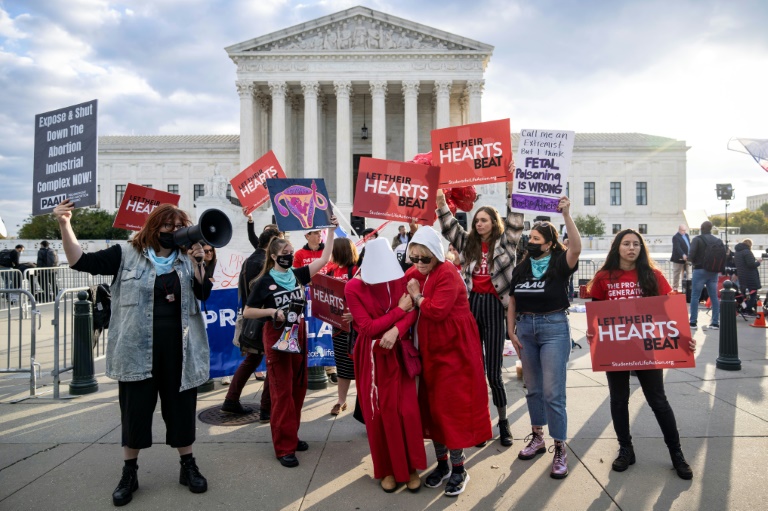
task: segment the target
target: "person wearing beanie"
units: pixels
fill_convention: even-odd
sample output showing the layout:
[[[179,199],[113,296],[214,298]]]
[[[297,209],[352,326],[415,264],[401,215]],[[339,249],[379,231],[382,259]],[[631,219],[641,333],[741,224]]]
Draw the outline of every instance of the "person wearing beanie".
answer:
[[[408,256],[413,265],[406,273],[408,292],[420,311],[416,326],[416,343],[422,359],[422,373],[419,385],[419,400],[424,437],[433,440],[438,466],[426,477],[425,486],[437,489],[447,480],[444,492],[446,496],[457,496],[463,492],[470,478],[464,467],[464,449],[486,441],[492,433],[483,365],[482,347],[477,324],[470,308],[465,286],[453,263],[446,261],[439,235],[429,226],[418,229],[409,245]]]

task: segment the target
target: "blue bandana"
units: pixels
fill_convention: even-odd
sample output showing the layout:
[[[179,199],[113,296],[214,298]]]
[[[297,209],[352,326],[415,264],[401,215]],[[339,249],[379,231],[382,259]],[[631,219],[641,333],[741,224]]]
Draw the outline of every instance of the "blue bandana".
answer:
[[[532,269],[533,275],[536,279],[540,279],[546,272],[551,258],[551,254],[537,260],[537,259],[530,258]]]
[[[270,276],[274,279],[276,283],[282,287],[287,290],[294,290],[297,286],[297,280],[293,271],[290,269],[285,272],[279,272],[273,268],[269,272]]]
[[[152,247],[149,247],[147,252],[150,260],[152,262],[158,276],[169,273],[172,271],[173,264],[178,256],[178,251],[174,250],[168,257],[161,257],[157,255]]]

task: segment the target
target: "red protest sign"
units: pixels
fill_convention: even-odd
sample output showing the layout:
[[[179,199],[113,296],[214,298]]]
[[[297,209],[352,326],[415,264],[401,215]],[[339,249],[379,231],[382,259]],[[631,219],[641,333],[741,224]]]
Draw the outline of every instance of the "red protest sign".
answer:
[[[317,318],[335,327],[343,330],[349,332],[350,328],[349,323],[343,320],[342,316],[346,309],[345,297],[344,290],[346,282],[319,273],[312,277],[310,289],[311,290],[312,310],[312,317]]]
[[[178,206],[180,196],[175,194],[138,185],[129,183],[123,196],[121,204],[114,221],[113,227],[135,231],[139,231],[144,225],[149,214],[160,204],[171,204]]]
[[[361,158],[352,215],[405,222],[415,219],[417,223],[424,225],[432,225],[435,220],[436,198],[440,169],[432,166],[371,158]]]
[[[441,167],[440,184],[452,187],[498,183],[512,180],[512,174],[507,171],[512,159],[510,124],[509,119],[499,120],[439,129],[431,131],[432,153],[433,163]]]
[[[691,335],[685,298],[682,294],[674,295],[590,302],[586,303],[587,323],[587,331],[591,338],[590,348],[593,371],[621,371],[651,369],[690,368],[695,367],[694,355],[690,348]]]
[[[273,152],[271,150],[234,177],[230,182],[232,189],[236,194],[243,207],[248,207],[249,214],[269,199],[269,193],[266,184],[267,179],[285,178],[286,176],[277,159]]]

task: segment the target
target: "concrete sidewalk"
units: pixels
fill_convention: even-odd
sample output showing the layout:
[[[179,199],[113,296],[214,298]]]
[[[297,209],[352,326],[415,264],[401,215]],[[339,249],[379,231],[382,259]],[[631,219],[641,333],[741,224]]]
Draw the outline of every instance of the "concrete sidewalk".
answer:
[[[610,471],[618,448],[610,417],[608,390],[604,373],[592,373],[585,335],[586,314],[576,313],[570,315],[574,338],[585,348],[572,353],[568,373],[569,456],[570,476],[559,482],[548,477],[552,457],[549,453],[527,462],[516,458],[530,429],[522,382],[515,378],[513,358],[506,359],[505,379],[509,398],[508,412],[515,443],[511,448],[501,448],[497,437],[484,448],[467,449],[467,468],[471,477],[466,491],[455,500],[443,496],[442,491],[426,488],[414,495],[402,488],[393,494],[383,493],[374,479],[364,427],[352,418],[351,409],[334,418],[328,414],[335,400],[335,387],[307,393],[300,436],[310,444],[309,452],[299,453],[300,467],[286,470],[274,459],[269,425],[210,426],[199,421],[195,457],[210,486],[206,494],[194,495],[178,483],[178,454],[164,445],[164,426],[158,410],[154,428],[155,446],[139,456],[139,489],[126,509],[378,510],[383,509],[515,509],[528,510],[763,509],[768,498],[764,460],[768,459],[768,376],[766,329],[753,328],[738,319],[739,352],[743,370],[731,372],[715,369],[719,332],[696,331],[698,368],[666,371],[666,390],[677,418],[685,454],[695,473],[692,482],[676,477],[656,421],[633,377],[630,410],[637,463],[623,474]],[[0,375],[0,509],[97,510],[112,508],[111,494],[122,472],[117,384],[100,375],[100,392],[74,399],[53,400],[51,394],[10,404],[27,393],[28,381],[17,375]],[[198,412],[221,403],[227,389],[217,383],[216,391],[199,395]],[[243,402],[258,402],[261,384],[251,379],[243,394]],[[39,354],[47,353],[45,328],[39,332]],[[427,444],[428,461],[434,466],[434,452]]]

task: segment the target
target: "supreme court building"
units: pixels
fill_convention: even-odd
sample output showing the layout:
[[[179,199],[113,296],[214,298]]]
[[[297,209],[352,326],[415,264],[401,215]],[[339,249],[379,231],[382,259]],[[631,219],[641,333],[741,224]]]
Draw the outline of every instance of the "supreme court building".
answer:
[[[226,52],[236,66],[236,89],[240,105],[240,135],[99,137],[100,206],[108,210],[116,208],[128,181],[182,194],[180,207],[189,210],[200,197],[217,195],[210,176],[224,176],[227,181],[271,148],[289,177],[324,177],[331,198],[347,218],[351,211],[357,164],[361,156],[404,161],[430,149],[430,133],[433,129],[482,121],[481,112],[485,70],[491,60],[493,46],[363,7],[356,7],[227,47]],[[674,234],[685,207],[686,145],[681,141],[642,134],[577,134],[568,188],[575,214],[597,214],[605,221],[608,233],[617,225]],[[479,186],[480,205],[493,205],[506,215],[506,195],[503,185]],[[513,131],[537,126],[515,126],[514,112],[500,112],[496,118],[511,118]],[[263,210],[261,222],[267,223],[272,212]]]

